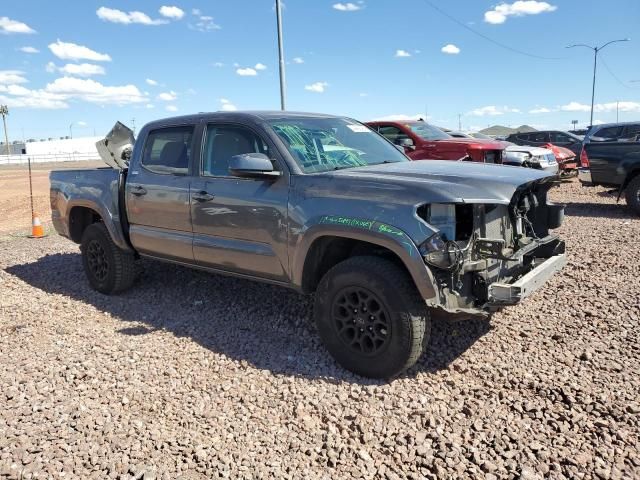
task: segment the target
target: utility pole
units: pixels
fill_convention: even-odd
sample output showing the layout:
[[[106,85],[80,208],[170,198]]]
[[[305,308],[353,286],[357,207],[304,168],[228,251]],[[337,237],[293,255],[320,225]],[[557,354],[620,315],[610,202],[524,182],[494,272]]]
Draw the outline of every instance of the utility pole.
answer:
[[[276,0],[277,33],[278,41],[279,67],[280,89],[281,110],[286,110],[286,95],[285,66],[283,49],[281,4],[281,0]]]
[[[629,41],[629,38],[624,38],[626,39],[613,40],[606,43],[601,46],[594,47],[589,45],[581,44],[576,44],[567,46],[566,48],[583,47],[591,49],[594,51],[594,65],[593,70],[592,93],[591,104],[590,123],[589,127],[593,126],[593,115],[594,107],[595,87],[596,78],[597,62],[597,56],[599,51],[600,51],[610,44],[618,42],[622,42]]]
[[[458,117],[458,130],[460,131],[462,130],[461,123],[461,115],[459,112]]]
[[[134,116],[132,119],[132,129],[134,137],[135,137],[136,131],[135,120],[136,120]]]
[[[6,117],[9,113],[8,106],[6,105],[0,105],[0,113],[2,116],[4,128],[5,137],[6,153],[7,156],[10,156],[10,147],[8,137],[6,121]]]
[[[74,123],[72,122],[69,126],[70,139],[74,138],[73,137],[72,128]]]

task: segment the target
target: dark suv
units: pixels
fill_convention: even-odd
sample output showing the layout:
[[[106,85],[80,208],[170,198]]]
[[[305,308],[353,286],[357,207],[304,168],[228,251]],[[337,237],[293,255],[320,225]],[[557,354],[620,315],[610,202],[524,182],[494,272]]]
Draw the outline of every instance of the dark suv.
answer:
[[[542,147],[549,143],[559,146],[567,148],[575,153],[578,158],[580,154],[582,146],[582,139],[575,135],[567,132],[559,131],[539,131],[535,132],[519,133],[510,134],[505,140],[520,145],[526,145]]]
[[[632,141],[639,141],[637,137],[640,137],[640,122],[627,122],[623,123],[615,123],[592,126],[585,137],[585,143],[591,140],[598,141],[615,141],[619,140]]]

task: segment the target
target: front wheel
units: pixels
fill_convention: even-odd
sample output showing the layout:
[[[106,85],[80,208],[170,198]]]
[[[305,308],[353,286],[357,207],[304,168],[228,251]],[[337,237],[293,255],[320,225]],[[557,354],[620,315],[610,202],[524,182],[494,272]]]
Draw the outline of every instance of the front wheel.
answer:
[[[637,175],[627,186],[625,190],[625,196],[628,206],[632,208],[636,214],[640,215],[640,175]]]
[[[83,266],[89,282],[94,289],[105,294],[112,294],[125,290],[133,284],[135,273],[134,255],[119,248],[113,241],[104,223],[95,223],[88,226],[83,234],[80,247],[82,254]]]
[[[335,265],[321,280],[316,293],[314,316],[321,339],[332,356],[345,368],[361,376],[373,378],[389,378],[395,376],[415,364],[428,341],[430,329],[430,319],[426,306],[420,297],[414,284],[406,272],[389,260],[370,256],[356,256]]]

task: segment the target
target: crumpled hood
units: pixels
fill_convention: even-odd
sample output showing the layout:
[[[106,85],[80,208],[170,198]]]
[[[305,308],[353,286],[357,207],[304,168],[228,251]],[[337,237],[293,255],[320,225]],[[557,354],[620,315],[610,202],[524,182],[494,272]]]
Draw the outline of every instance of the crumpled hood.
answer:
[[[539,170],[516,167],[458,161],[429,161],[402,162],[363,167],[359,167],[303,176],[309,181],[306,192],[308,196],[330,196],[334,198],[379,200],[383,195],[388,204],[451,203],[489,203],[508,204],[517,188],[531,182],[549,182],[554,176]]]

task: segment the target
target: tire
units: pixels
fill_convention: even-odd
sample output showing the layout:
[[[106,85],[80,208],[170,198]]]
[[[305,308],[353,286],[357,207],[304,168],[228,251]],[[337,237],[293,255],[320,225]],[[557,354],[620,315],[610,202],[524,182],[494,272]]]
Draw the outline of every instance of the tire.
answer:
[[[113,241],[107,229],[103,223],[95,223],[88,226],[83,233],[80,247],[82,254],[83,268],[92,288],[104,294],[113,294],[126,290],[133,284],[135,277],[135,262],[134,255],[119,248]]]
[[[627,186],[625,190],[625,197],[627,205],[637,214],[640,215],[640,175],[636,175]]]
[[[397,375],[416,363],[429,339],[431,322],[427,308],[411,279],[403,270],[390,261],[382,258],[369,256],[356,256],[339,263],[324,275],[316,292],[314,314],[318,332],[326,348],[339,364],[345,368],[363,377],[388,379]]]

